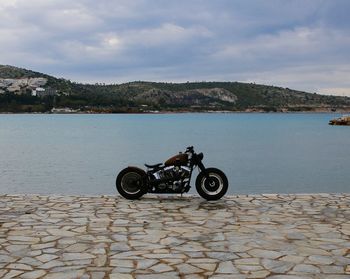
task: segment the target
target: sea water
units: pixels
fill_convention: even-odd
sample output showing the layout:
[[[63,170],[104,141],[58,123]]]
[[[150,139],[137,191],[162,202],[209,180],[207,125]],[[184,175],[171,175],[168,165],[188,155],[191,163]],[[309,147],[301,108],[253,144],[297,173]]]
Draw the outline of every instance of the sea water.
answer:
[[[20,193],[59,194],[116,194],[115,179],[118,172],[128,165],[143,167],[144,163],[156,163],[163,162],[169,157],[185,150],[187,146],[194,145],[195,151],[204,153],[204,165],[208,167],[217,167],[225,172],[229,181],[229,194],[278,193],[350,192],[350,127],[329,126],[327,121],[339,115],[310,113],[306,114],[218,113],[186,113],[182,114],[103,114],[99,115],[77,114],[64,115],[52,114],[0,114],[0,194]],[[191,193],[195,193],[194,181],[198,172],[194,171]]]

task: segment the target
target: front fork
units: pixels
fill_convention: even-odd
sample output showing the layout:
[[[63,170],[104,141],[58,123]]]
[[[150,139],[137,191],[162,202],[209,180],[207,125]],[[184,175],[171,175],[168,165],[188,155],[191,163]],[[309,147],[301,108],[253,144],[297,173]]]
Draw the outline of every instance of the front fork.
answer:
[[[202,171],[200,172],[204,172],[203,173],[207,179],[209,179],[209,175],[208,172],[207,172],[205,167],[203,163],[202,162],[201,160],[199,163],[198,161],[198,168]]]
[[[198,163],[197,161],[197,165],[201,172],[203,172],[206,178],[209,179],[209,176],[204,165],[201,160]],[[188,184],[189,186],[192,178],[192,174],[194,167],[194,165],[191,165],[190,179],[189,179]]]

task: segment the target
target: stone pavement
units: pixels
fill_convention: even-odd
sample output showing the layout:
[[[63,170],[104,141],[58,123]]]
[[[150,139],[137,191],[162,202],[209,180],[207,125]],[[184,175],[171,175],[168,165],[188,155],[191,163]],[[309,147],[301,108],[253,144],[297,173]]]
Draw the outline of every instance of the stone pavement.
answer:
[[[142,278],[260,278],[283,279],[309,278],[340,279],[350,278],[350,195],[338,195],[319,194],[315,195],[266,195],[232,196],[216,202],[208,202],[193,196],[182,197],[174,196],[146,196],[135,202],[112,196],[74,196],[4,195],[0,196],[0,278],[94,278]]]

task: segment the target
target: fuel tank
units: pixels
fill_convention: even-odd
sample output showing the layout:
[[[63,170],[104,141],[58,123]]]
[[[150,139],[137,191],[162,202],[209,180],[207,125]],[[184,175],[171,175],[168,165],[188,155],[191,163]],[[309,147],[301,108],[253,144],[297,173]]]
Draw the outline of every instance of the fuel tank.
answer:
[[[188,154],[184,153],[180,153],[170,158],[164,163],[166,165],[164,166],[181,165],[187,165],[188,159]]]

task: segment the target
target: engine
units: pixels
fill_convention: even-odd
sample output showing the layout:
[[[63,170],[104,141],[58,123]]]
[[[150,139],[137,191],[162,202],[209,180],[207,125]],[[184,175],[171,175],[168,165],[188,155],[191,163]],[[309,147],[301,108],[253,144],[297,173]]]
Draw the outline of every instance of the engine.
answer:
[[[154,174],[156,176],[158,175],[157,179],[161,179],[161,180],[165,179],[170,180],[168,179],[173,179],[177,180],[183,178],[184,178],[190,174],[190,170],[188,167],[182,166],[171,166],[164,168],[165,169],[159,171]]]
[[[165,192],[169,191],[170,192],[180,192],[184,185],[188,180],[190,176],[190,168],[189,168],[185,166],[168,166],[163,169],[153,173],[153,175],[155,179],[154,181],[156,185],[155,188],[156,188],[156,192],[158,191]]]

